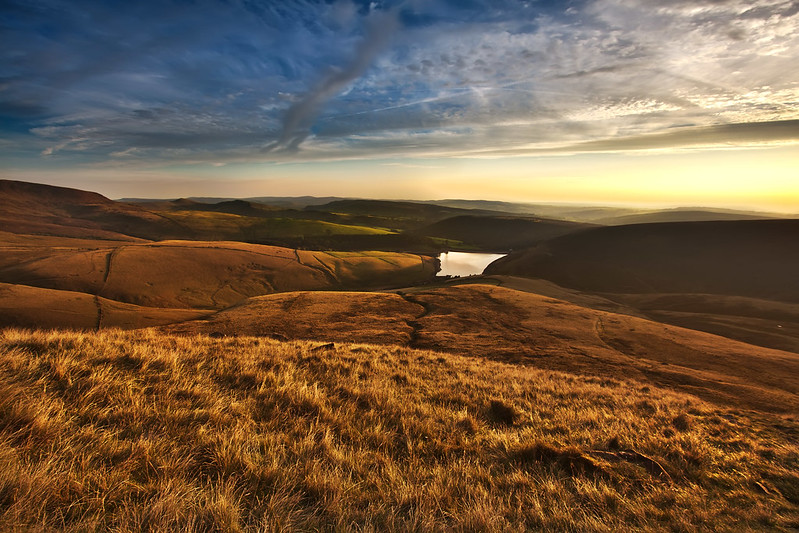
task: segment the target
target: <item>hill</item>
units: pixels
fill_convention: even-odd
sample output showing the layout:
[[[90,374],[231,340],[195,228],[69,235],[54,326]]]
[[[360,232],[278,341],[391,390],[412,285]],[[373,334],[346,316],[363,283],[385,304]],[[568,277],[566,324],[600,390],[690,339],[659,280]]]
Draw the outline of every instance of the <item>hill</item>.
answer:
[[[257,338],[218,339],[163,336],[151,332],[86,334],[7,331],[0,332],[0,530],[97,530],[250,531],[363,529],[384,531],[659,530],[786,530],[799,524],[796,421],[772,421],[712,406],[695,398],[622,380],[597,379],[432,352],[364,345],[324,345],[302,342],[283,343]]]
[[[276,211],[276,208],[250,201],[240,200],[230,200],[228,201],[223,201],[213,204],[208,204],[196,202],[186,206],[184,208],[199,210],[220,212],[252,217],[259,217],[269,213],[271,211]]]
[[[182,241],[163,241],[156,243],[130,244],[108,248],[92,249],[13,245],[0,246],[4,253],[0,259],[0,282],[85,293],[147,307],[218,309],[241,302],[248,297],[276,292],[293,290],[383,287],[422,283],[433,278],[437,264],[432,257],[388,252],[322,252],[298,251],[286,248],[226,242]]]
[[[467,247],[473,246],[481,250],[506,251],[513,249],[529,247],[542,241],[570,233],[590,226],[578,223],[529,217],[512,216],[493,216],[459,215],[444,219],[416,230],[415,233],[428,236],[441,238],[461,243]]]
[[[5,231],[13,233],[34,234],[87,238],[112,239],[134,241],[138,238],[147,239],[186,236],[186,229],[160,215],[133,205],[118,203],[96,193],[55,186],[7,180],[0,180],[0,223]]]
[[[296,216],[298,213],[280,213],[263,211],[253,207],[252,210],[263,215],[251,216],[230,212],[236,210],[243,212],[247,209],[225,207],[217,209],[202,207],[189,209],[172,209],[161,212],[163,216],[187,229],[196,240],[235,240],[260,244],[281,244],[293,240],[312,242],[319,237],[362,235],[368,236],[381,235],[389,235],[394,233],[383,228],[324,221],[309,217]]]
[[[665,325],[640,318],[586,308],[561,300],[490,285],[467,284],[450,287],[404,290],[399,293],[296,292],[260,297],[202,319],[163,327],[163,332],[184,334],[257,335],[277,338],[343,342],[381,343],[436,350],[606,378],[628,378],[691,393],[714,402],[770,412],[799,412],[799,354],[766,349],[704,333]]]
[[[681,223],[658,223],[596,228],[556,238],[531,249],[510,254],[486,268],[486,274],[503,274],[547,279],[563,286],[591,292],[614,293],[697,293],[731,295],[799,303],[799,285],[796,281],[796,274],[799,270],[799,220],[755,220]]]
[[[799,304],[744,297],[706,294],[593,294],[563,287],[546,280],[508,276],[491,275],[472,278],[468,282],[497,284],[509,288],[567,301],[583,307],[644,318],[658,322],[707,332],[758,346],[799,353]]]
[[[225,201],[215,204],[202,203],[187,199],[141,202],[134,204],[115,202],[95,193],[54,186],[5,180],[0,180],[0,220],[4,230],[10,233],[135,241],[181,239],[208,240],[234,240],[264,244],[319,247],[336,243],[336,237],[355,238],[359,237],[392,236],[394,232],[360,223],[350,224],[343,217],[329,216],[323,221],[309,211],[304,217],[302,211],[280,209],[242,200]]]
[[[775,214],[730,210],[677,208],[643,213],[610,217],[598,219],[594,223],[605,225],[620,225],[646,223],[679,222],[715,221],[730,220],[757,220],[778,218]]]
[[[83,330],[94,330],[104,328],[115,328],[132,329],[156,326],[200,318],[213,312],[208,310],[157,308],[145,307],[119,302],[80,292],[66,291],[0,283],[0,328],[9,327],[44,328],[61,328]]]
[[[417,229],[421,226],[439,221],[450,217],[462,215],[507,215],[507,213],[474,209],[464,209],[439,205],[431,203],[404,201],[370,200],[339,200],[322,205],[306,207],[306,211],[317,211],[354,216],[371,217],[381,220],[391,222],[382,227],[402,229]]]

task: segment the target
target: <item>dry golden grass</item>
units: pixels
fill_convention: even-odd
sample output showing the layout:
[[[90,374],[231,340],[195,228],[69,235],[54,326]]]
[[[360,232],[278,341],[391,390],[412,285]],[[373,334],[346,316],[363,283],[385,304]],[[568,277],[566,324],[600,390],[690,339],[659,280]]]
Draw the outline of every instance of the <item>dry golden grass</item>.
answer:
[[[560,300],[503,288],[484,285],[465,285],[441,289],[416,291],[412,294],[413,300],[425,307],[425,314],[416,319],[418,330],[414,347],[438,349],[470,355],[484,355],[515,362],[528,363],[544,368],[611,377],[623,376],[675,388],[713,401],[765,411],[799,413],[799,354],[754,346],[711,334],[667,325],[635,317],[589,309]]]
[[[340,530],[382,531],[435,530],[487,531],[784,530],[799,526],[799,454],[796,419],[758,418],[719,409],[687,396],[616,380],[579,377],[477,359],[402,348],[275,341],[252,338],[165,337],[150,330],[90,334],[4,330],[0,342],[0,530],[227,531]]]
[[[434,258],[415,254],[387,252],[360,252],[338,253],[315,251],[297,251],[288,248],[221,241],[162,241],[155,243],[121,245],[103,249],[67,248],[50,248],[38,245],[27,247],[20,245],[8,246],[4,257],[0,259],[0,282],[95,294],[109,299],[150,307],[220,309],[240,302],[249,297],[285,291],[339,288],[370,288],[419,283],[430,279],[436,274]]]
[[[328,341],[399,345],[408,345],[414,330],[408,323],[419,313],[418,306],[393,293],[303,291],[276,294],[251,298],[242,304],[195,321],[191,320],[163,327],[165,332],[191,335],[199,333],[221,336],[263,336],[280,339],[317,339]]]
[[[372,227],[332,223],[324,221],[289,218],[261,218],[221,212],[200,211],[195,209],[187,211],[173,210],[161,211],[162,216],[177,222],[182,226],[190,229],[199,237],[211,239],[231,240],[246,237],[257,240],[291,237],[313,237],[331,235],[381,235],[393,233],[385,229]]]
[[[708,332],[754,344],[799,353],[799,303],[793,303],[735,296],[703,294],[610,294],[606,296],[635,308],[653,319],[658,321]]]
[[[118,302],[84,293],[0,283],[0,327],[8,326],[42,328],[62,328],[86,330],[105,328],[115,328],[130,329],[155,326],[196,319],[211,314],[211,310],[185,309],[151,308]]]
[[[5,255],[10,251],[22,249],[34,249],[38,248],[48,250],[63,248],[75,249],[77,248],[92,249],[108,248],[138,242],[148,242],[143,239],[127,236],[123,236],[118,239],[80,238],[12,233],[5,231],[0,231],[0,249]]]
[[[282,338],[327,341],[395,344],[502,360],[536,367],[602,377],[624,377],[678,389],[721,404],[774,412],[799,412],[799,354],[758,347],[717,336],[629,316],[586,308],[561,300],[495,286],[474,284],[449,287],[406,290],[402,294],[355,292],[316,292],[286,293],[252,299],[203,319],[164,327],[164,331],[183,334],[260,335]]]

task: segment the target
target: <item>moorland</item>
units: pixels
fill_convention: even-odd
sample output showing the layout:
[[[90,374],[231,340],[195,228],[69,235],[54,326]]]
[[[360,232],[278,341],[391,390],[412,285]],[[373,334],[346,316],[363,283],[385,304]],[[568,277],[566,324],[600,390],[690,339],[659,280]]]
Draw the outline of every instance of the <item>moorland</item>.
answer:
[[[409,530],[796,530],[799,520],[799,220],[770,214],[704,209],[643,210],[452,200],[423,202],[329,198],[182,199],[114,201],[92,192],[0,179],[0,528],[14,530]],[[438,276],[437,254],[446,250],[503,253],[483,274],[460,278]]]

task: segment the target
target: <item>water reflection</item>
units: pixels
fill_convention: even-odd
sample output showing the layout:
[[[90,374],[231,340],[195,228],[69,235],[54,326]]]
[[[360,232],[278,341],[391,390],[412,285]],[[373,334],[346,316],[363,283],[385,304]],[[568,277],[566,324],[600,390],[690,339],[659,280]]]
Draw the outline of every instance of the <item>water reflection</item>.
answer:
[[[467,252],[449,252],[443,253],[438,256],[441,263],[441,269],[438,276],[466,276],[482,274],[487,265],[495,260],[505,256],[506,254],[472,253]]]

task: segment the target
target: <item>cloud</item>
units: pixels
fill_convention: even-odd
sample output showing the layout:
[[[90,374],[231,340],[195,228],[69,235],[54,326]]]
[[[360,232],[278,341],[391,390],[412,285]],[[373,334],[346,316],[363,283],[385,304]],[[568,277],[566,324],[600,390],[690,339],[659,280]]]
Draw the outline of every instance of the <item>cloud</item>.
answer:
[[[334,70],[327,75],[307,94],[289,108],[284,118],[281,134],[276,141],[267,146],[264,150],[268,152],[274,149],[284,147],[290,150],[296,150],[299,146],[310,134],[310,126],[324,103],[340,92],[365,72],[375,58],[387,45],[399,26],[399,22],[396,11],[372,15],[366,35],[356,48],[354,56],[350,63],[341,70]]]
[[[799,6],[790,0],[670,0],[653,4],[647,0],[589,0],[566,7],[557,2],[388,0],[371,9],[369,1],[214,2],[136,2],[114,7],[98,0],[27,2],[8,0],[0,10],[0,62],[5,66],[0,81],[0,157],[42,157],[65,164],[178,164],[188,161],[287,161],[370,158],[416,155],[448,157],[569,152],[576,149],[613,150],[704,145],[715,134],[721,143],[796,142],[793,136],[774,137],[799,116]]]
[[[694,128],[681,128],[670,132],[625,138],[621,138],[584,142],[570,148],[576,151],[621,151],[678,148],[701,146],[705,147],[724,146],[752,146],[760,144],[783,144],[799,142],[799,120],[727,124]]]

